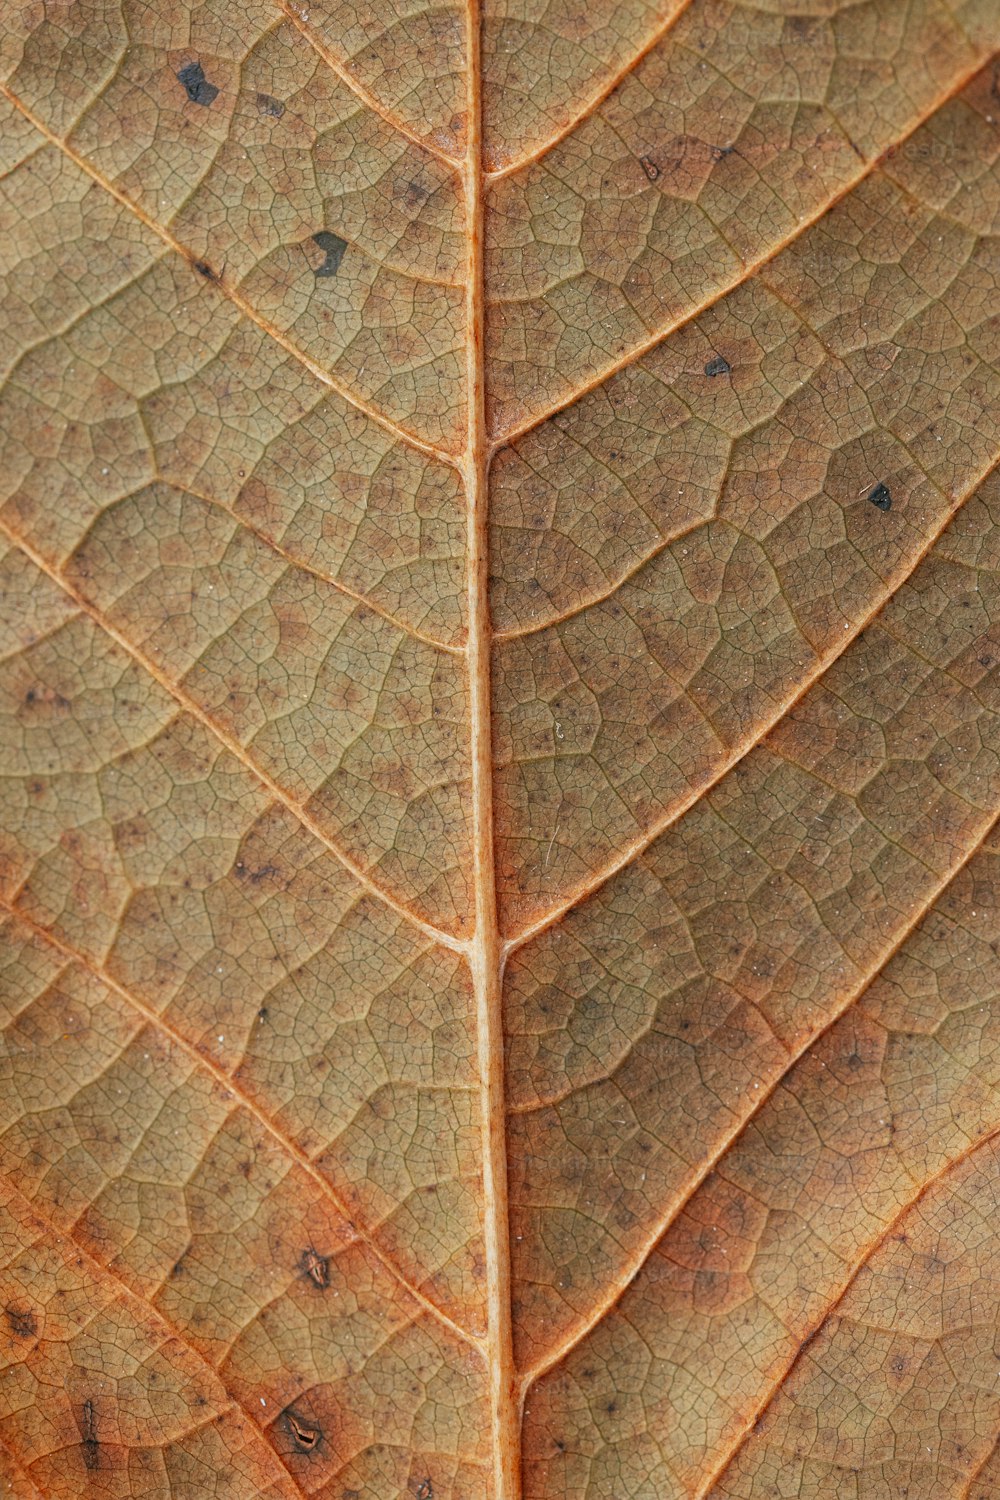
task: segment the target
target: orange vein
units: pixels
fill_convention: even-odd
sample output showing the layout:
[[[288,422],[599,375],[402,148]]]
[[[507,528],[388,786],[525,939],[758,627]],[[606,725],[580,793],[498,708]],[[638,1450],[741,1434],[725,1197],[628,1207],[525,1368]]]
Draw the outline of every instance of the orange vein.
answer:
[[[378,100],[312,30],[290,0],[277,0],[277,4],[287,18],[340,81],[372,112],[379,116],[389,127],[419,148],[453,168],[461,167],[461,162],[421,136]]]
[[[678,1198],[657,1221],[625,1269],[605,1292],[597,1308],[585,1319],[580,1320],[567,1337],[521,1377],[524,1390],[566,1358],[618,1303],[670,1228],[687,1207],[705,1180],[787,1079],[794,1068],[863,996],[919,926],[943,892],[953,883],[981,850],[1000,822],[999,813],[987,825],[953,867],[934,887],[916,913],[882,952],[862,980],[845,998],[831,1017],[802,1043],[766,1088],[754,1097],[751,1108],[725,1136],[691,1179]]]
[[[479,1340],[455,1321],[406,1276],[379,1244],[372,1230],[358,1223],[356,1215],[326,1176],[322,1174],[302,1148],[282,1130],[226,1070],[216,1063],[159,1013],[85,954],[37,922],[21,909],[0,896],[0,906],[48,945],[84,970],[142,1016],[148,1024],[176,1045],[203,1071],[209,1073],[223,1090],[254,1118],[283,1151],[316,1185],[359,1239],[363,1242],[396,1283],[403,1287],[415,1302],[465,1344],[479,1347]]]
[[[656,348],[672,335],[730,295],[795,242],[876,170],[888,153],[896,151],[981,71],[988,57],[983,56],[960,76],[956,82],[929,107],[916,116],[906,131],[880,153],[869,160],[834,193],[811,213],[802,217],[792,231],[756,260],[744,264],[743,270],[724,286],[715,288],[688,311],[671,322],[649,334],[626,353],[587,378],[578,388],[556,399],[537,412],[497,433],[493,441],[494,450],[511,445],[551,418],[569,407]]]
[[[35,1484],[26,1468],[6,1442],[0,1439],[0,1450],[3,1454],[11,1470],[15,1470],[19,1481],[23,1481],[26,1486],[30,1486],[30,1495],[27,1488],[19,1500],[44,1500],[42,1493]],[[8,1365],[8,1370],[12,1367]]]
[[[464,952],[468,944],[424,920],[371,878],[357,862],[334,842],[302,804],[288,793],[250,757],[241,743],[220,725],[187,693],[167,676],[152,659],[137,647],[30,543],[19,535],[6,521],[0,519],[0,532],[86,614],[112,640],[133,660],[186,712],[198,720],[225,749],[331,853],[348,873],[369,893],[435,942],[456,952]]]
[[[469,957],[475,999],[483,1161],[484,1227],[491,1434],[493,1455],[492,1500],[521,1500],[520,1411],[513,1354],[502,1007],[502,957],[496,900],[493,815],[488,538],[488,448],[485,399],[481,43],[479,0],[467,0],[467,88],[468,145],[463,175],[468,243],[466,356],[467,435],[464,462],[467,503],[467,537],[468,637],[475,926]]]
[[[974,1500],[973,1489],[985,1471],[990,1462],[1000,1447],[1000,1430],[998,1430],[997,1435],[979,1463],[972,1470],[958,1500]],[[985,1492],[981,1492],[980,1500],[986,1500]]]
[[[592,896],[609,880],[635,860],[756,749],[763,743],[769,733],[815,686],[848,648],[892,602],[902,588],[909,582],[963,506],[1000,465],[999,457],[978,474],[969,489],[950,508],[939,525],[928,537],[904,577],[879,600],[839,641],[836,649],[820,660],[789,699],[762,722],[760,729],[745,745],[724,759],[710,780],[681,797],[663,817],[649,826],[618,855],[556,905],[538,916],[520,931],[506,941],[503,952],[506,957],[556,923],[571,910]]]
[[[717,504],[712,514],[699,519],[654,544],[641,556],[631,562],[618,578],[579,602],[547,618],[531,621],[495,633],[494,640],[497,644],[504,644],[538,634],[574,619],[588,610],[612,598],[661,554],[718,519]]]
[[[0,1174],[9,1195],[16,1202],[20,1222],[23,1228],[36,1227],[44,1232],[47,1238],[67,1242],[75,1248],[74,1260],[85,1260],[90,1275],[99,1282],[110,1283],[118,1297],[141,1308],[146,1317],[155,1321],[170,1339],[175,1339],[222,1388],[228,1398],[203,1425],[211,1425],[219,1420],[228,1412],[241,1412],[254,1436],[266,1450],[269,1456],[291,1483],[295,1495],[307,1500],[306,1495],[282,1457],[264,1434],[253,1411],[232,1397],[214,1366],[197,1348],[183,1331],[148,1300],[136,1292],[109,1266],[97,1260],[74,1234],[63,1229],[47,1214],[24,1196],[5,1174]]]
[[[722,1461],[711,1476],[699,1488],[692,1500],[703,1500],[725,1474],[747,1442],[756,1426],[778,1395],[796,1366],[806,1353],[814,1337],[833,1316],[848,1294],[860,1274],[903,1221],[939,1183],[1000,1135],[1000,1125],[996,1125],[983,1133],[953,1158],[942,1165],[897,1212],[858,1260],[838,1294],[809,1331],[797,1338],[794,1354],[774,1381],[764,1401],[759,1405]]]
[[[210,283],[260,330],[277,343],[316,378],[348,404],[405,444],[452,467],[458,467],[455,456],[433,445],[402,426],[367,402],[298,347],[283,333],[254,308],[236,288],[226,283],[212,271]],[[193,265],[200,263],[197,256],[154,219],[134,200],[108,180],[82,155],[50,129],[40,117],[4,84],[0,82],[0,93],[54,146],[92,180],[131,213],[169,248]]]
[[[582,125],[638,66],[661,41],[688,8],[693,0],[675,0],[675,7],[659,24],[640,48],[594,92],[585,105],[542,144],[520,158],[488,172],[489,181],[496,181],[521,171],[539,161]]]
[[[266,547],[287,561],[291,566],[329,585],[332,589],[383,619],[409,638],[445,653],[461,657],[466,655],[462,644],[450,643],[422,631],[395,615],[372,597],[352,587],[335,575],[297,556],[273,536],[246,518],[224,501],[194,489],[164,474],[157,473],[152,482],[162,484],[226,515],[240,529],[255,537]],[[114,506],[133,498],[150,486],[144,484],[114,500]]]

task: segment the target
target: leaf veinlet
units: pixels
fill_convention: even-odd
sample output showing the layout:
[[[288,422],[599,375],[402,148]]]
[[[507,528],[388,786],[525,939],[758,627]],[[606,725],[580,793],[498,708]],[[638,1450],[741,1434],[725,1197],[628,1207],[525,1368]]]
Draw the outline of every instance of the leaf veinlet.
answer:
[[[481,1117],[490,1413],[493,1460],[493,1500],[521,1500],[520,1411],[513,1353],[507,1187],[504,1061],[502,1014],[502,951],[499,937],[494,858],[490,670],[491,624],[488,591],[488,486],[489,452],[485,410],[481,25],[478,0],[467,0],[467,150],[462,172],[468,247],[466,309],[467,426],[463,463],[467,508],[468,653],[475,929],[468,954],[475,997]]]

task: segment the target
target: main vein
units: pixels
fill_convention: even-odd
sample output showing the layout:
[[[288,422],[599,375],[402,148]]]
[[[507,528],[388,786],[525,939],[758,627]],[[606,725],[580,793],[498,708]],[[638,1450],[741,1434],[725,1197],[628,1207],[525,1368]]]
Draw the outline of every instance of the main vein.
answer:
[[[494,857],[490,674],[491,628],[488,592],[488,482],[489,450],[486,423],[484,355],[483,182],[480,0],[467,0],[467,148],[463,171],[468,249],[466,313],[467,426],[464,465],[467,505],[468,658],[471,750],[473,873],[475,929],[468,953],[475,997],[482,1134],[484,1225],[489,1363],[490,1424],[493,1453],[493,1500],[521,1500],[520,1403],[514,1366],[511,1315],[506,1148],[504,1054],[501,1006],[502,956],[496,902]]]

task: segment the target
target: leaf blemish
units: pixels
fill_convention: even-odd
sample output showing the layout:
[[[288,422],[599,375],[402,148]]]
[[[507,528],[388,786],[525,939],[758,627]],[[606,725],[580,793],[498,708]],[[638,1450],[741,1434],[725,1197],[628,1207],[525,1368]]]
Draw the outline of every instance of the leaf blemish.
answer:
[[[721,375],[730,373],[732,368],[729,362],[721,355],[715,355],[708,361],[704,367],[704,374],[710,378],[714,378]]]
[[[300,1261],[302,1269],[316,1287],[323,1289],[327,1288],[330,1283],[329,1268],[329,1259],[318,1252],[310,1245],[302,1254]]]
[[[313,242],[325,253],[325,258],[322,264],[313,271],[317,278],[335,276],[338,271],[348,244],[344,239],[332,232],[324,230],[312,235]]]
[[[886,485],[880,482],[867,496],[868,501],[881,511],[887,512],[891,509],[892,503],[891,493]]]
[[[296,1414],[292,1408],[287,1408],[282,1414],[282,1420],[297,1450],[304,1453],[314,1452],[322,1440],[322,1433],[319,1428],[308,1425]]]
[[[661,176],[661,169],[649,155],[642,155],[639,160],[645,174],[650,181],[655,181]]]
[[[37,1333],[37,1319],[31,1310],[23,1311],[9,1305],[5,1310],[5,1316],[12,1333],[17,1337],[25,1339],[35,1337]]]
[[[81,1429],[84,1464],[88,1471],[96,1471],[100,1465],[99,1441],[96,1435],[96,1420],[93,1401],[89,1399],[83,1403]]]
[[[285,111],[285,105],[275,97],[263,92],[258,92],[256,99],[257,110],[263,115],[275,118],[281,118]]]
[[[200,62],[195,61],[185,65],[176,74],[177,80],[184,86],[189,101],[207,108],[212,104],[220,92],[219,88],[208,81]]]

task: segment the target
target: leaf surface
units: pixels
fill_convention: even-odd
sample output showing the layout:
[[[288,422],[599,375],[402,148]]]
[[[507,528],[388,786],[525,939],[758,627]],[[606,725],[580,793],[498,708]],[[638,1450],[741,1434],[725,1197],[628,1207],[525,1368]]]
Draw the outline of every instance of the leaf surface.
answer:
[[[997,1251],[1000,1131],[1000,288],[1000,25],[994,0],[663,0],[442,5],[298,0],[10,0],[0,21],[0,677],[0,1006],[0,1490],[24,1500],[993,1500],[1000,1492]]]

